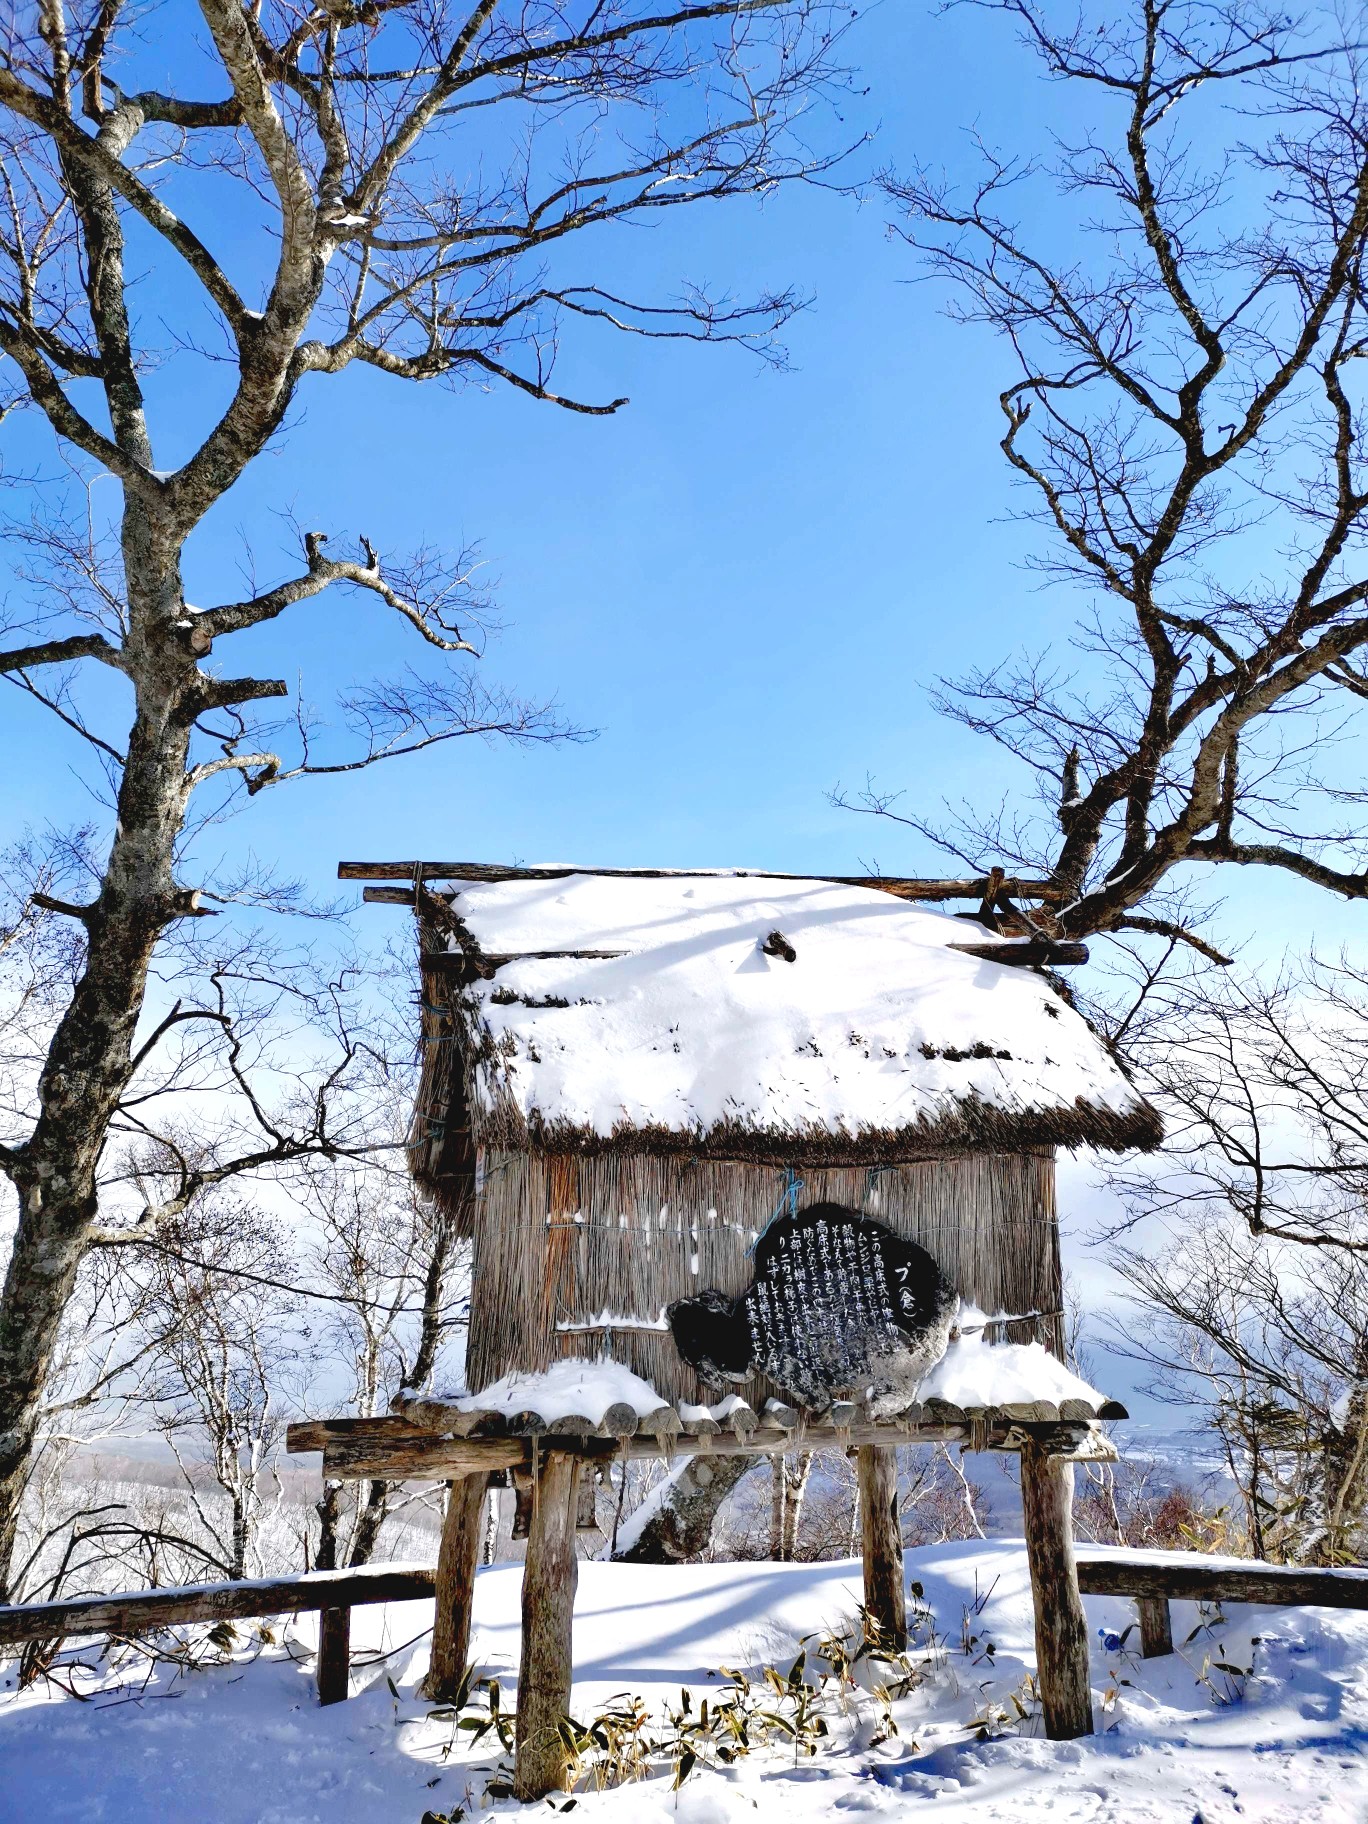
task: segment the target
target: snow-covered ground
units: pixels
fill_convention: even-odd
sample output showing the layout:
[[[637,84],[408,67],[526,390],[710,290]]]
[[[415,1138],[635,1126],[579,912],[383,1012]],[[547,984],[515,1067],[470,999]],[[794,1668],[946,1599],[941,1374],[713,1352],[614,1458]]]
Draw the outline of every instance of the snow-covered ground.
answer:
[[[750,1818],[800,1824],[862,1815],[908,1820],[922,1812],[979,1824],[1050,1819],[1052,1824],[1361,1824],[1368,1819],[1368,1616],[1321,1610],[1228,1608],[1226,1622],[1165,1660],[1144,1663],[1093,1635],[1099,1735],[1063,1745],[1041,1739],[1034,1721],[982,1741],[972,1721],[1021,1694],[1032,1662],[1029,1584],[1019,1542],[975,1541],[920,1549],[907,1556],[945,1643],[924,1686],[893,1707],[900,1734],[875,1745],[869,1720],[854,1729],[837,1714],[814,1759],[770,1748],[725,1771],[695,1770],[676,1795],[665,1772],[632,1786],[580,1796],[575,1810],[591,1824],[721,1824]],[[319,1711],[312,1692],[311,1622],[295,1623],[282,1646],[186,1675],[130,1663],[118,1674],[78,1675],[83,1702],[39,1686],[18,1694],[11,1665],[0,1688],[0,1820],[92,1824],[324,1824],[404,1824],[479,1812],[484,1783],[496,1764],[487,1737],[475,1752],[415,1694],[426,1658],[430,1605],[414,1604],[355,1614],[354,1647],[399,1648],[385,1662],[354,1670],[351,1701]],[[577,1604],[575,1714],[583,1719],[619,1693],[637,1694],[657,1713],[678,1702],[681,1684],[717,1696],[716,1667],[789,1666],[798,1637],[841,1625],[858,1603],[858,1567],[849,1563],[790,1566],[744,1563],[668,1568],[583,1563]],[[517,1656],[520,1566],[500,1565],[479,1574],[473,1651],[510,1696]],[[1123,1601],[1088,1598],[1090,1626],[1120,1632],[1132,1617]],[[1178,1641],[1200,1621],[1194,1606],[1174,1605]],[[1217,1662],[1254,1671],[1247,1680],[1219,1669]]]

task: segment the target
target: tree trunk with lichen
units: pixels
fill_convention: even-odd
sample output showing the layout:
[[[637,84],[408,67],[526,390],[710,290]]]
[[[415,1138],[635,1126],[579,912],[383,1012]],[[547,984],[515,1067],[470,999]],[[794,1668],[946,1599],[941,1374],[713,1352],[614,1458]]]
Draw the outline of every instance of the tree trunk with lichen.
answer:
[[[647,1497],[652,1507],[648,1518],[612,1556],[618,1561],[641,1563],[685,1563],[698,1557],[710,1543],[715,1519],[726,1498],[756,1461],[742,1454],[714,1456],[700,1454],[686,1460],[672,1471],[664,1485]]]
[[[167,630],[185,615],[174,546],[143,512],[130,507],[124,519],[125,562],[133,627],[143,630],[146,652],[137,682],[137,705],[118,802],[118,825],[98,897],[80,914],[86,931],[86,961],[53,1039],[39,1083],[39,1115],[28,1140],[10,1155],[9,1173],[18,1197],[18,1223],[0,1302],[0,1600],[6,1594],[22,1496],[40,1425],[43,1391],[63,1318],[96,1217],[98,1165],[116,1112],[132,1071],[133,1044],[155,946],[170,923],[193,909],[190,898],[176,887],[172,869],[188,796],[185,780],[190,728],[197,710],[194,660],[186,652],[165,652]]]

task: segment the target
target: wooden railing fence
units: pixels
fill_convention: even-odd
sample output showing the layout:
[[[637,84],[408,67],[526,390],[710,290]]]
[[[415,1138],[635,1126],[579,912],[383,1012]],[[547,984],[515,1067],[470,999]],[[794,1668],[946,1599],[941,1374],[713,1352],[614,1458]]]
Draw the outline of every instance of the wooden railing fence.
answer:
[[[1199,1554],[1118,1550],[1095,1556],[1084,1548],[1077,1562],[1079,1588],[1083,1594],[1128,1596],[1137,1600],[1143,1658],[1162,1656],[1173,1651],[1170,1603],[1174,1600],[1239,1602],[1275,1606],[1305,1605],[1368,1610],[1368,1569],[1338,1570],[1274,1565],[1269,1563],[1206,1558]]]
[[[200,1584],[0,1607],[0,1649],[32,1641],[96,1635],[136,1637],[169,1625],[237,1620],[318,1611],[321,1617],[317,1672],[319,1702],[326,1705],[347,1697],[350,1656],[350,1611],[357,1606],[433,1598],[437,1573],[431,1568],[407,1565],[384,1565],[307,1573],[264,1579]]]

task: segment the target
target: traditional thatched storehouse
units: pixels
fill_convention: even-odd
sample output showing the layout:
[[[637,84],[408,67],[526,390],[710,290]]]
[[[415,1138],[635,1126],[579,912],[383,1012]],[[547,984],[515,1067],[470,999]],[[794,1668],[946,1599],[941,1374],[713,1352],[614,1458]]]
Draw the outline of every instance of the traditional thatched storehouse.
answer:
[[[905,1581],[897,1502],[897,1446],[929,1440],[1018,1453],[1046,1733],[1068,1737],[1092,1730],[1087,1632],[1071,1545],[1072,1460],[1112,1453],[1098,1422],[1124,1414],[1059,1362],[1060,1271],[1054,1195],[1056,1148],[1149,1146],[1158,1120],[1040,962],[1079,960],[1078,947],[999,939],[990,928],[1002,883],[834,882],[780,877],[356,863],[343,876],[377,881],[368,898],[414,907],[421,932],[424,1062],[410,1155],[417,1178],[475,1244],[466,1390],[409,1390],[389,1417],[295,1426],[291,1448],[323,1448],[325,1474],[448,1480],[428,1695],[446,1701],[463,1691],[480,1517],[490,1474],[510,1474],[529,1499],[514,1791],[532,1799],[564,1783],[578,1492],[617,1458],[688,1452],[669,1486],[705,1502],[749,1456],[823,1445],[858,1454],[866,1619],[883,1645],[905,1636]],[[981,892],[980,924],[943,916],[908,901]],[[983,1346],[955,1294],[981,1308],[1017,1347]],[[744,1383],[744,1396],[706,1405],[724,1379]]]
[[[1052,1163],[1056,1147],[1130,1148],[1154,1143],[1157,1118],[1054,982],[1034,969],[998,963],[1021,950],[970,922],[913,906],[876,888],[730,874],[604,876],[567,872],[559,876],[461,882],[421,895],[425,1059],[411,1157],[420,1184],[456,1210],[475,1244],[468,1382],[477,1391],[512,1370],[541,1371],[561,1356],[609,1353],[675,1401],[710,1397],[666,1330],[664,1308],[706,1286],[737,1295],[751,1281],[753,1245],[779,1207],[831,1202],[873,1216],[930,1253],[963,1295],[987,1313],[1045,1313],[1010,1326],[1012,1339],[1059,1343],[1060,1275]]]

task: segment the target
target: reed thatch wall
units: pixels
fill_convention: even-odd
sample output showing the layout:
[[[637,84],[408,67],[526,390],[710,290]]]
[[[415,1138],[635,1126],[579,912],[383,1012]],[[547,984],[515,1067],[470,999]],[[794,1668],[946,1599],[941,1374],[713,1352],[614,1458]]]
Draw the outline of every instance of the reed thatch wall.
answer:
[[[670,1301],[713,1285],[735,1296],[750,1283],[753,1268],[746,1252],[780,1203],[784,1176],[769,1167],[621,1153],[583,1157],[490,1150],[483,1155],[482,1183],[474,1202],[474,1276],[468,1352],[468,1385],[476,1392],[512,1369],[539,1371],[560,1357],[608,1354],[648,1380],[669,1400],[705,1401],[717,1397],[679,1357],[668,1333],[621,1328],[569,1331],[557,1326],[596,1321],[604,1312],[651,1324]],[[925,1247],[970,1300],[987,1312],[1059,1311],[1061,1285],[1052,1152],[978,1153],[893,1166],[802,1170],[800,1207],[826,1199],[861,1210]],[[1062,1320],[1050,1317],[1004,1327],[1013,1341],[1037,1339],[1062,1354]],[[775,1390],[759,1378],[744,1388],[747,1399],[761,1403]]]

